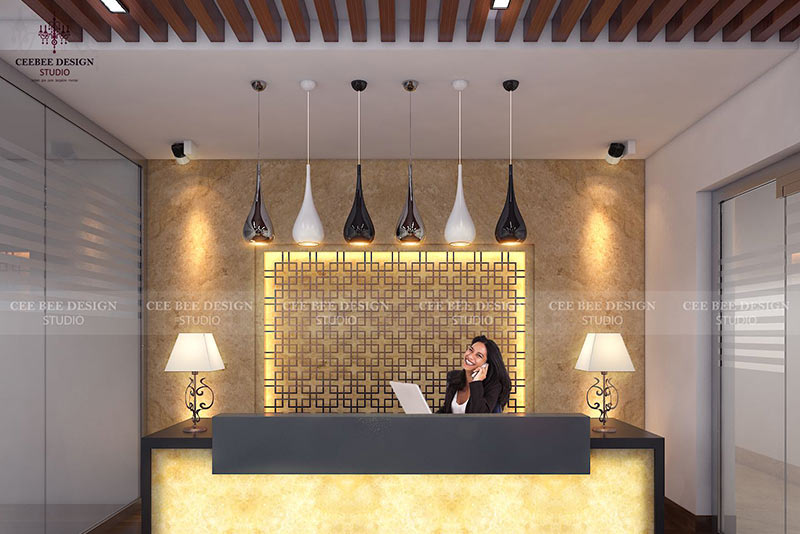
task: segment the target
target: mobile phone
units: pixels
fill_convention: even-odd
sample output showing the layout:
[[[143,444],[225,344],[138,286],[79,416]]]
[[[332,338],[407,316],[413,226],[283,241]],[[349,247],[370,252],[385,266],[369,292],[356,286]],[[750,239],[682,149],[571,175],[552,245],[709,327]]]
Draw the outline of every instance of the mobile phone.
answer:
[[[481,369],[489,368],[488,367],[488,362],[486,362],[479,368],[474,370],[471,374],[471,375],[473,379],[478,375]]]

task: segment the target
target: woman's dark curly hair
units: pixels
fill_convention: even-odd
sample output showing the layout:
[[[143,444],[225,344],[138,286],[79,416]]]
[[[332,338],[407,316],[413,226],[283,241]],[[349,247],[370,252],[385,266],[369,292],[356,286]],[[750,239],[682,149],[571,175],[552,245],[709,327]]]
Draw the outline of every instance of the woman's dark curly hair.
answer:
[[[501,390],[498,400],[498,404],[504,408],[508,403],[511,387],[511,383],[510,378],[504,364],[501,352],[499,348],[495,342],[482,334],[473,338],[471,343],[474,344],[480,342],[485,345],[487,353],[487,361],[489,365],[486,378],[484,380],[485,384],[496,382],[501,383]],[[452,385],[458,390],[462,389],[466,384],[466,373],[464,369],[450,371],[447,376],[448,383]]]

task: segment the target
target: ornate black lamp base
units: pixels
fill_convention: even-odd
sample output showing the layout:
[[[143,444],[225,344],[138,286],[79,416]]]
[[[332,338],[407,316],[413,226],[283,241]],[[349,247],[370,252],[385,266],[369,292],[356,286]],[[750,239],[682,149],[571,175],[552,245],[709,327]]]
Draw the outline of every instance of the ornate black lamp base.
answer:
[[[614,433],[617,431],[615,427],[606,426],[609,412],[618,406],[618,393],[616,388],[607,376],[607,372],[601,372],[602,378],[602,388],[600,384],[600,379],[595,378],[595,382],[588,390],[586,396],[587,403],[590,408],[600,410],[600,415],[599,420],[602,426],[594,427],[590,430],[600,433]],[[593,390],[596,397],[602,397],[601,401],[592,402],[589,397]]]
[[[182,432],[189,433],[201,433],[207,431],[206,427],[196,425],[200,420],[200,411],[211,408],[214,402],[214,394],[210,387],[204,381],[204,377],[199,380],[200,386],[197,385],[197,372],[192,372],[192,376],[190,382],[185,391],[185,401],[186,407],[192,412],[192,426],[184,428]],[[202,402],[198,403],[197,397],[202,397],[206,391],[210,394],[210,402],[206,403]]]

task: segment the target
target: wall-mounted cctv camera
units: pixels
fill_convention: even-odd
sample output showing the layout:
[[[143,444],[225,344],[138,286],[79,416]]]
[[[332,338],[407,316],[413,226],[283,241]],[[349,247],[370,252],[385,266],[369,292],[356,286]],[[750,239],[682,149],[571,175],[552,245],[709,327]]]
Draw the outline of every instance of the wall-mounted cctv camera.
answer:
[[[172,153],[177,163],[183,165],[188,164],[193,153],[193,142],[189,140],[179,142],[173,143],[171,146]]]
[[[609,164],[616,165],[624,156],[635,154],[635,140],[628,140],[621,142],[614,142],[610,143],[605,159]]]

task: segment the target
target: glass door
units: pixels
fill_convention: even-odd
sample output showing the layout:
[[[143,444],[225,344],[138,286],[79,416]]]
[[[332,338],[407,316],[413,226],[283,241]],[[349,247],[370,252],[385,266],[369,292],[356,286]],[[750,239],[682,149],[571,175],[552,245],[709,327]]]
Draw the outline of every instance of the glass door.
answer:
[[[44,312],[39,305],[45,298],[45,238],[44,229],[45,207],[45,163],[44,136],[45,108],[21,91],[0,79],[0,205],[0,407],[0,424],[2,428],[0,441],[0,534],[36,534],[45,530],[45,394],[44,383],[45,357]]]
[[[717,316],[720,338],[720,531],[726,534],[783,534],[787,533],[786,508],[786,322],[790,317],[786,304],[786,222],[785,199],[776,197],[774,183],[770,183],[720,203],[720,308]]]
[[[786,198],[786,265],[787,279],[786,340],[786,382],[789,386],[786,392],[786,478],[787,485],[786,496],[787,509],[786,513],[787,533],[800,534],[800,392],[797,388],[800,383],[800,192]]]
[[[140,167],[0,77],[0,407],[0,534],[82,534],[139,497],[139,440],[141,433],[141,265],[142,261],[141,182]]]

